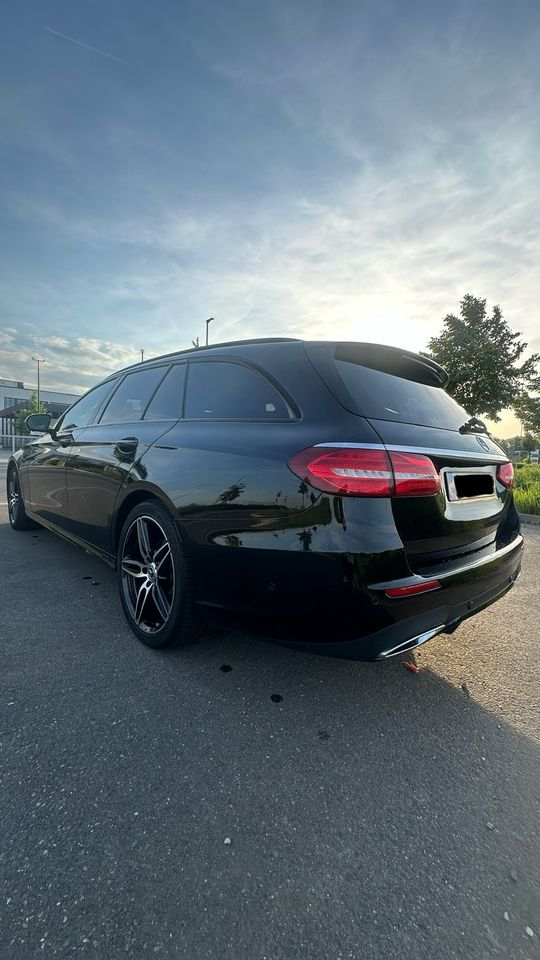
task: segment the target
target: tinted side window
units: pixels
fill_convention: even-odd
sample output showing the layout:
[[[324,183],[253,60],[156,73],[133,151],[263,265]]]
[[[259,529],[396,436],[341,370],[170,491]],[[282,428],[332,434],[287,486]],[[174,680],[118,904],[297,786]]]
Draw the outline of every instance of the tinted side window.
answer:
[[[273,386],[262,375],[250,368],[236,362],[191,362],[189,369],[185,417],[199,419],[289,419],[289,412],[286,403]]]
[[[85,427],[91,422],[105,399],[112,390],[118,381],[114,379],[91,390],[72,406],[66,413],[63,418],[56,426],[60,431],[77,427]]]
[[[135,372],[126,376],[124,380],[113,395],[100,419],[100,423],[116,423],[140,420],[154,391],[164,374],[164,367],[150,367]]]
[[[163,419],[179,419],[182,415],[182,409],[185,379],[187,364],[177,364],[171,368],[155,393],[144,415],[144,419],[158,420]]]

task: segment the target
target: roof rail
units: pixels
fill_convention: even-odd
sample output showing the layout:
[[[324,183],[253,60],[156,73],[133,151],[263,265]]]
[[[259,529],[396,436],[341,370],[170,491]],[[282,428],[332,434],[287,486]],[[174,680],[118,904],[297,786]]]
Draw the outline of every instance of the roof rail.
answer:
[[[216,343],[174,351],[166,354],[150,358],[145,361],[138,361],[114,373],[122,373],[133,368],[173,357],[196,353],[205,352],[216,348],[257,344],[289,342],[301,342],[300,338],[278,337],[270,337],[266,338],[254,338]]]

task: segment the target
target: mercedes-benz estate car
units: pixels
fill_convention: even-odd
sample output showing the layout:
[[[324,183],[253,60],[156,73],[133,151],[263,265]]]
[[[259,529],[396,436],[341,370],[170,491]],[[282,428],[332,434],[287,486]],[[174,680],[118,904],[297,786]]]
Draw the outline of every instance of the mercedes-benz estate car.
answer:
[[[512,493],[513,466],[479,420],[472,418],[444,391],[447,375],[434,361],[401,349],[367,343],[267,339],[236,342],[175,353],[138,364],[106,377],[54,423],[39,413],[27,419],[30,430],[42,432],[9,459],[7,478],[10,525],[17,531],[38,523],[92,552],[117,569],[119,594],[129,625],[140,640],[153,648],[187,642],[202,624],[241,631],[344,657],[379,660],[416,646],[440,633],[451,633],[463,621],[505,594],[519,575],[523,543]]]

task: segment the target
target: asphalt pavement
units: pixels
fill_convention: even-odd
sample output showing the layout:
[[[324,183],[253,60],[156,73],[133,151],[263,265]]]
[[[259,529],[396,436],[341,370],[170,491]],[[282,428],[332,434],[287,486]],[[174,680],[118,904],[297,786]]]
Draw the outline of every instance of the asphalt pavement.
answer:
[[[528,527],[524,574],[511,594],[448,637],[436,638],[417,653],[418,674],[407,671],[401,659],[372,665],[333,660],[282,648],[248,637],[216,635],[183,651],[157,653],[140,646],[125,625],[116,593],[115,574],[95,559],[43,530],[15,534],[8,528],[5,504],[0,506],[0,648],[2,655],[0,829],[0,957],[9,960],[43,957],[143,958],[148,957],[233,960],[428,960],[538,957],[540,933],[540,826],[539,611],[540,529]]]

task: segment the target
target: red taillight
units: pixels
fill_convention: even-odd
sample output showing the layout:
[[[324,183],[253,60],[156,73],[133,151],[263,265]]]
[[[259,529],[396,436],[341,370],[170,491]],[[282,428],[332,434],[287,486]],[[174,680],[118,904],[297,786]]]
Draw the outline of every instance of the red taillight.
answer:
[[[496,475],[499,482],[507,488],[511,488],[513,486],[514,474],[513,464],[509,462],[508,463],[500,464],[497,468]]]
[[[391,452],[390,457],[394,473],[395,483],[395,495],[410,496],[430,495],[438,493],[440,489],[440,479],[433,463],[429,457],[422,455],[414,455],[398,452]]]
[[[433,463],[427,456],[392,452],[388,453],[384,450],[349,447],[310,447],[293,456],[289,462],[290,469],[305,482],[325,492],[350,496],[371,496],[378,497],[431,495],[440,492],[440,480]]]
[[[310,447],[291,458],[288,465],[294,473],[313,486],[326,492],[355,496],[366,496],[387,497],[393,494],[394,486],[392,468],[386,451],[349,448],[324,448]]]

